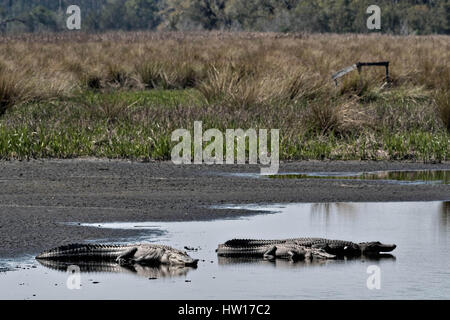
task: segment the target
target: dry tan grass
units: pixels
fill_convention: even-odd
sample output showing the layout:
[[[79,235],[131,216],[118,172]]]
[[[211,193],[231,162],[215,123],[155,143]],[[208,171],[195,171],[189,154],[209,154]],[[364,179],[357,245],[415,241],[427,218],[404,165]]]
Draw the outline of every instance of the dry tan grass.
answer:
[[[448,127],[448,101],[450,86],[450,36],[405,37],[382,35],[343,35],[203,32],[197,33],[162,33],[147,32],[125,33],[118,32],[93,35],[82,34],[24,35],[17,37],[0,37],[0,59],[11,74],[20,75],[20,79],[14,79],[3,72],[0,79],[3,109],[32,97],[47,98],[67,96],[80,89],[150,89],[154,88],[175,89],[194,87],[200,91],[208,104],[223,104],[229,108],[250,108],[266,104],[294,108],[295,104],[305,105],[298,111],[320,131],[336,130],[345,131],[352,127],[360,128],[372,125],[378,115],[366,100],[373,98],[383,99],[384,93],[378,90],[383,80],[384,68],[365,69],[360,77],[356,74],[346,76],[336,89],[330,78],[331,74],[358,61],[370,61],[389,60],[391,65],[392,86],[404,92],[400,99],[421,99],[420,96],[433,96],[436,91],[434,105],[441,113],[443,123]],[[23,82],[35,84],[36,88],[33,96],[20,89]]]
[[[6,67],[0,64],[0,116],[5,113],[8,108],[10,108],[16,104],[19,104],[28,100],[32,98],[34,89],[32,85],[29,81],[26,81],[26,75],[17,74],[13,72]]]
[[[94,72],[101,74],[105,82],[115,82],[122,83],[131,78],[139,78],[140,73],[136,67],[144,63],[159,68],[158,73],[165,73],[167,78],[176,78],[175,73],[188,74],[190,78],[204,77],[206,72],[214,69],[224,72],[230,72],[239,77],[247,77],[257,82],[269,79],[283,86],[297,86],[293,93],[310,90],[307,86],[317,85],[321,87],[330,84],[330,74],[357,61],[391,60],[391,75],[396,84],[407,84],[422,85],[433,89],[449,87],[450,69],[449,62],[450,36],[402,37],[379,35],[288,35],[243,33],[197,33],[191,34],[167,33],[152,33],[118,33],[90,36],[50,35],[46,38],[32,35],[24,38],[0,38],[0,59],[13,70],[33,69],[35,78],[43,79],[47,82],[62,82],[70,88],[70,82],[84,74]],[[371,82],[378,83],[383,75],[383,70],[368,69],[364,73]],[[209,72],[214,78],[216,74]]]

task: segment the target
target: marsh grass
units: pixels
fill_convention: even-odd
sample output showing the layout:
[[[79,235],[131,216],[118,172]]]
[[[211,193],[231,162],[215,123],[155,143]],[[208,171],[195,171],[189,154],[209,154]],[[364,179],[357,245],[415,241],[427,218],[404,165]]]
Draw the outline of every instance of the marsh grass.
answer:
[[[435,101],[441,119],[444,125],[450,133],[450,93],[447,88],[442,90],[439,90],[435,95]]]
[[[83,75],[82,79],[81,79],[83,87],[85,86],[89,89],[94,90],[98,90],[102,88],[102,82],[101,84],[102,78],[98,74],[90,73],[91,74],[87,74]]]
[[[31,84],[27,82],[22,78],[10,71],[6,70],[6,68],[0,66],[0,116],[2,116],[6,111],[14,106],[26,101],[33,96],[32,92],[32,88]]]
[[[0,158],[99,156],[114,158],[169,159],[173,144],[170,140],[171,131],[180,128],[192,129],[193,121],[203,121],[204,129],[215,128],[223,131],[229,128],[279,128],[281,135],[281,159],[380,159],[440,161],[449,159],[449,115],[450,41],[448,36],[398,37],[383,35],[285,35],[266,33],[110,33],[94,35],[34,35],[0,39]],[[361,74],[354,72],[343,77],[336,88],[330,77],[333,72],[359,61],[390,60],[392,83],[382,88],[384,70],[364,68]]]
[[[118,63],[109,63],[106,68],[106,75],[105,77],[106,83],[116,87],[123,87],[125,86],[131,81],[130,76],[126,70]]]
[[[164,81],[166,77],[164,75],[161,67],[159,64],[150,62],[144,62],[136,66],[136,71],[139,76],[141,81],[147,89],[152,89],[157,88],[164,85]]]
[[[152,61],[145,61],[135,66],[135,70],[142,84],[148,89],[182,89],[194,87],[200,78],[193,66],[188,63],[182,63],[174,61],[168,65],[164,65],[163,63]]]
[[[119,121],[129,121],[130,117],[132,117],[133,111],[132,107],[138,102],[138,100],[132,103],[129,102],[116,95],[104,95],[88,94],[75,101],[84,108],[83,112],[86,116],[94,121],[105,121],[108,123],[113,123]]]
[[[220,70],[213,66],[212,66],[205,81],[202,81],[198,87],[199,92],[202,94],[208,104],[215,103],[222,103],[232,108],[246,108],[257,105],[262,102],[263,97],[260,93],[261,87],[258,83],[234,70],[229,66],[226,68]]]

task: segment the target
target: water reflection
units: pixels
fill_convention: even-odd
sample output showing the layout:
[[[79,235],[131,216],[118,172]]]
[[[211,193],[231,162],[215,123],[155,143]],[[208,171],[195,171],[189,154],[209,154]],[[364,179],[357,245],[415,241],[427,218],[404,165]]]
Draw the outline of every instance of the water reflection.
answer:
[[[440,210],[440,221],[439,225],[441,229],[441,232],[444,232],[448,230],[450,225],[450,201],[445,201],[447,202],[442,202]]]
[[[312,173],[294,173],[270,175],[269,178],[282,179],[334,179],[357,180],[379,180],[400,182],[404,182],[424,184],[450,184],[450,170],[416,170],[412,171],[380,171],[374,172],[352,173],[347,173],[343,172],[339,173],[326,173],[322,172]]]
[[[256,265],[265,265],[283,268],[313,267],[324,265],[333,264],[340,264],[345,263],[351,261],[358,261],[362,262],[367,261],[373,262],[386,261],[395,261],[396,257],[392,254],[382,253],[384,254],[370,255],[358,257],[345,257],[341,259],[318,259],[299,261],[294,261],[287,259],[278,259],[270,260],[254,257],[228,257],[218,256],[218,264],[222,266],[231,265],[249,264]]]
[[[75,261],[77,262],[63,261],[41,260],[37,260],[42,265],[47,268],[63,272],[67,272],[68,267],[74,265],[79,267],[82,273],[120,273],[133,274],[141,277],[152,278],[164,278],[185,276],[189,271],[195,268],[180,266],[170,266],[166,265],[154,266],[148,266],[136,264],[134,265],[120,265],[116,263],[108,262],[99,262],[93,261],[85,262]]]
[[[389,180],[406,181],[429,182],[433,182],[445,184],[450,184],[450,170],[420,170],[418,171],[388,171],[372,173],[365,173],[361,175],[361,179],[372,180]]]
[[[220,266],[235,265],[258,265],[271,266],[279,268],[292,268],[310,266],[316,266],[323,265],[329,263],[335,263],[341,261],[335,260],[324,260],[326,259],[307,261],[294,261],[286,259],[280,259],[270,260],[254,257],[226,257],[218,256],[218,263]]]
[[[338,212],[340,215],[344,215],[348,217],[348,218],[352,218],[358,214],[358,210],[356,206],[352,203],[336,202],[338,203],[317,203],[311,204],[311,217],[317,218],[317,216],[324,217],[326,221],[330,214]]]

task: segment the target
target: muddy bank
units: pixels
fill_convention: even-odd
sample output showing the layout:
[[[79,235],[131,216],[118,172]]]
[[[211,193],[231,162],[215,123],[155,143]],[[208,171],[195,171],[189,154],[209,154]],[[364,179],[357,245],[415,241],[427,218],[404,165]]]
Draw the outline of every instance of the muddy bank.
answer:
[[[353,201],[417,201],[450,200],[450,185],[410,185],[388,184],[378,181],[339,180],[263,179],[231,175],[237,173],[259,173],[259,166],[200,166],[194,165],[176,166],[169,162],[145,163],[99,160],[51,160],[53,161],[0,162],[0,257],[10,257],[25,254],[34,254],[43,249],[64,243],[101,238],[110,241],[136,234],[137,231],[97,229],[63,225],[64,222],[148,221],[153,220],[165,221],[211,219],[247,214],[254,214],[240,210],[214,209],[209,206],[225,204]],[[313,162],[288,163],[281,165],[280,172],[315,172],[319,171],[338,172],[350,172],[392,170],[450,169],[450,163],[432,164],[393,162]]]

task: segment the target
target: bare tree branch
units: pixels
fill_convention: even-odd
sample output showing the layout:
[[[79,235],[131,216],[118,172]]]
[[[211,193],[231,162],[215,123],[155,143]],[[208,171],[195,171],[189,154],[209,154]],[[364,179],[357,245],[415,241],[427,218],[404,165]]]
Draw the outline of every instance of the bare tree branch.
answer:
[[[3,21],[0,21],[0,26],[5,27],[6,27],[7,24],[13,22],[20,22],[24,24],[26,24],[26,22],[24,20],[16,18],[9,18],[11,19],[7,19]]]

